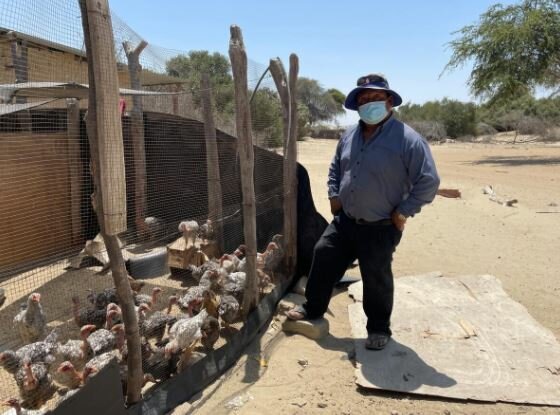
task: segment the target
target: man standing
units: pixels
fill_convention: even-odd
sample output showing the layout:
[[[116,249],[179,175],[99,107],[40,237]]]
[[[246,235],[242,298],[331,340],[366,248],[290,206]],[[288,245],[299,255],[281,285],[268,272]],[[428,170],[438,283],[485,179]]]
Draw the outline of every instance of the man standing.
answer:
[[[391,336],[390,321],[393,305],[393,276],[391,267],[393,254],[401,238],[407,219],[420,212],[422,206],[431,202],[435,197],[439,184],[439,178],[427,141],[414,130],[394,117],[392,109],[402,103],[401,97],[390,86],[383,76],[373,74],[358,78],[357,87],[347,95],[344,106],[348,109],[358,111],[360,118],[359,124],[343,133],[330,166],[328,178],[328,192],[333,220],[315,246],[313,260],[306,289],[306,303],[289,311],[286,316],[293,320],[321,318],[326,311],[334,285],[341,279],[349,265],[358,258],[363,284],[363,305],[367,320],[368,337],[366,344],[367,349],[379,350],[385,347]]]

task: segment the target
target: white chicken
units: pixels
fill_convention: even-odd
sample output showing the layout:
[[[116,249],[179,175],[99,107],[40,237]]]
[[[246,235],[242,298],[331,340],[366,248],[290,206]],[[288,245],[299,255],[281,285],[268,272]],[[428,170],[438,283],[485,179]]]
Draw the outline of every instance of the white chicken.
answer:
[[[182,350],[188,349],[185,351],[188,353],[192,352],[193,344],[194,342],[202,337],[201,327],[205,320],[208,316],[208,312],[203,308],[200,313],[193,317],[188,319],[183,319],[179,320],[173,325],[169,331],[169,337],[170,341],[165,345],[165,354],[166,358],[170,358],[174,354]]]
[[[189,246],[189,241],[194,246],[199,229],[199,226],[197,222],[193,220],[188,221],[183,221],[179,223],[178,230],[182,233],[186,243],[187,247]]]
[[[28,297],[27,304],[14,318],[13,321],[14,328],[19,335],[23,343],[26,344],[34,342],[44,337],[46,330],[46,317],[41,304],[41,294],[37,293],[33,293]]]

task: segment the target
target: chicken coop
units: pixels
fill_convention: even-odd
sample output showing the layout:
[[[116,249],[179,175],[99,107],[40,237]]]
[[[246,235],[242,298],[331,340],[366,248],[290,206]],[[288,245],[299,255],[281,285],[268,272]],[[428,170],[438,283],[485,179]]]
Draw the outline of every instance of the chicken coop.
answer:
[[[0,400],[17,411],[21,408],[54,413],[73,413],[86,401],[91,412],[102,403],[120,413],[162,413],[204,387],[236,360],[243,348],[271,314],[282,293],[310,258],[296,262],[303,240],[308,252],[323,225],[314,208],[305,169],[296,165],[297,106],[294,101],[298,58],[292,54],[288,70],[278,58],[262,65],[247,58],[240,29],[232,26],[229,56],[204,51],[182,52],[150,44],[111,11],[106,1],[48,1],[29,4],[0,0],[0,269],[0,322],[5,329],[0,336]],[[100,388],[108,391],[105,398],[93,403],[88,393]]]

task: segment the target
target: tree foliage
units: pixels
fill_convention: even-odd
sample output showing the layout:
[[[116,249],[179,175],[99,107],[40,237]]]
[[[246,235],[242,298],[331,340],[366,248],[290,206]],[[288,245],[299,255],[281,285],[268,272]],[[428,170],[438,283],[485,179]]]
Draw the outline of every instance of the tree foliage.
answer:
[[[280,100],[276,91],[264,87],[257,90],[252,98],[251,107],[251,118],[253,130],[256,135],[256,139],[258,144],[268,147],[281,147],[283,140],[283,131],[282,110]]]
[[[230,64],[228,58],[221,54],[216,52],[212,54],[205,50],[198,51],[190,51],[187,55],[181,54],[174,57],[167,61],[166,66],[167,73],[171,76],[185,79],[187,88],[191,91],[195,105],[200,106],[201,102],[200,90],[201,74],[208,72],[212,88],[213,97],[217,111],[221,113],[233,113],[234,90]]]
[[[308,108],[309,116],[308,122],[312,125],[320,121],[329,121],[333,119],[338,115],[344,112],[342,107],[332,95],[336,95],[324,89],[317,80],[304,77],[299,77],[297,83],[298,102],[299,102]]]
[[[508,5],[496,4],[482,14],[478,23],[466,26],[456,32],[457,38],[449,43],[453,53],[444,71],[455,69],[473,61],[473,68],[469,81],[469,85],[474,95],[483,98],[489,98],[493,101],[506,100],[513,97],[526,95],[538,86],[555,89],[560,86],[560,2],[556,0],[523,0],[518,4]]]

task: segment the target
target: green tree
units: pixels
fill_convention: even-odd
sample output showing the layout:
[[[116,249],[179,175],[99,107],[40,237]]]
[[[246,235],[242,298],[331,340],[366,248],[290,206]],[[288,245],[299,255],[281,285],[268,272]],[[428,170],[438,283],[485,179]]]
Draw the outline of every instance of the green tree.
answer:
[[[560,2],[556,0],[524,0],[518,4],[509,5],[495,4],[482,14],[478,23],[466,26],[455,33],[458,37],[449,43],[453,53],[443,72],[455,69],[471,62],[473,66],[469,81],[470,88],[475,95],[482,98],[489,98],[493,101],[500,101],[527,94],[538,86],[554,89],[554,93],[560,92],[558,88],[560,84]]]
[[[183,54],[178,55],[168,60],[166,64],[167,73],[171,76],[185,79],[187,88],[191,91],[195,105],[200,106],[200,82],[202,73],[208,73],[212,87],[213,97],[217,111],[221,113],[233,114],[234,108],[234,89],[229,60],[226,56],[216,52],[212,54],[204,50],[190,51],[187,55]]]
[[[329,121],[334,119],[337,115],[341,114],[345,111],[340,104],[334,99],[333,94],[327,91],[321,86],[317,80],[304,77],[298,77],[297,86],[298,101],[307,107],[309,114],[309,122],[311,125],[319,121]]]
[[[327,93],[329,93],[336,103],[342,107],[343,107],[346,97],[344,93],[343,93],[339,90],[335,88],[331,88],[327,90]]]
[[[283,125],[281,104],[277,93],[271,89],[264,87],[257,90],[254,95],[251,102],[251,118],[253,131],[256,135],[256,140],[259,145],[263,144],[267,147],[282,147],[283,137]]]

